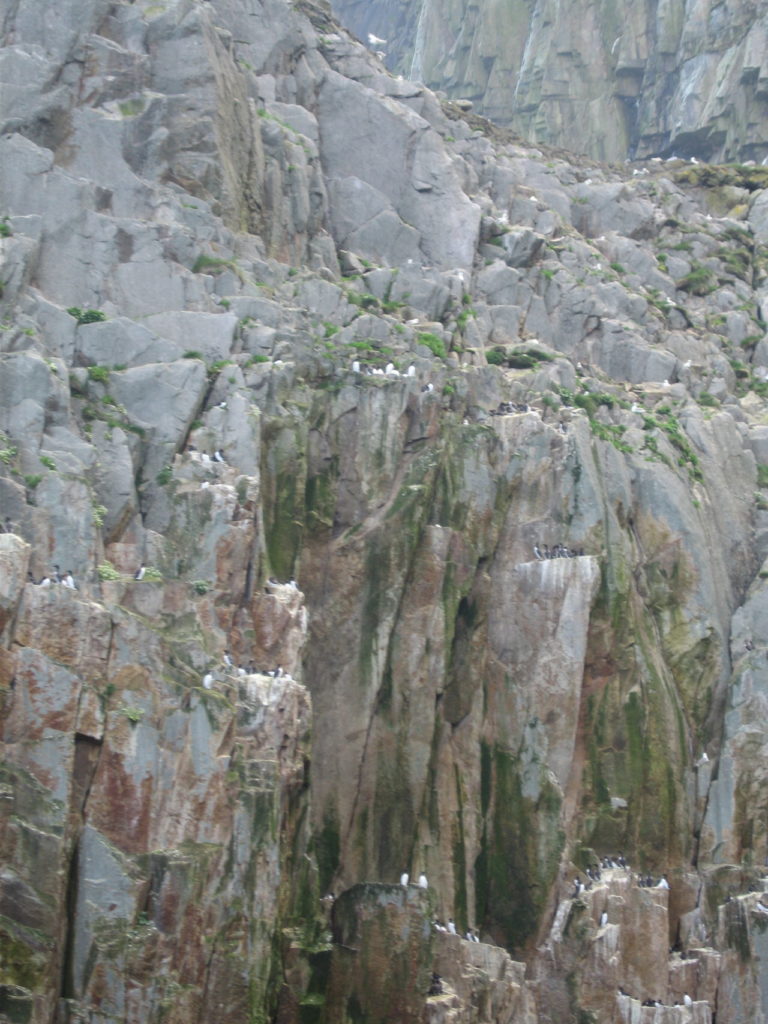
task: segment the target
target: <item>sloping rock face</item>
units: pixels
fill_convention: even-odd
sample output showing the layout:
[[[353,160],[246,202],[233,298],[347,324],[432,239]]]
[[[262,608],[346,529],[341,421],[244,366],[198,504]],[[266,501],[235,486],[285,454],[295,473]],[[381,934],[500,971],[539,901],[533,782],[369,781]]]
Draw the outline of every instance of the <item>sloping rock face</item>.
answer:
[[[0,898],[0,1020],[18,1022],[360,1021],[394,1017],[445,1022],[647,1021],[653,997],[658,1020],[763,1021],[767,1015],[761,866],[766,854],[762,704],[763,566],[768,550],[766,172],[759,168],[648,163],[634,175],[514,144],[504,132],[392,74],[335,22],[325,3],[70,0],[49,10],[18,0],[3,12],[0,214],[0,672],[3,751]],[[668,895],[615,868],[571,902],[572,876],[622,850],[637,872],[670,875]],[[429,877],[428,889],[397,887],[402,871]]]
[[[752,0],[712,5],[709,0],[598,4],[585,0],[488,1],[483,3],[383,0],[333,0],[338,16],[364,41],[373,33],[372,49],[382,51],[388,67],[446,92],[450,98],[472,100],[479,112],[537,142],[561,146],[606,160],[673,154],[716,160],[762,160],[768,153],[768,138],[765,133],[767,16]]]

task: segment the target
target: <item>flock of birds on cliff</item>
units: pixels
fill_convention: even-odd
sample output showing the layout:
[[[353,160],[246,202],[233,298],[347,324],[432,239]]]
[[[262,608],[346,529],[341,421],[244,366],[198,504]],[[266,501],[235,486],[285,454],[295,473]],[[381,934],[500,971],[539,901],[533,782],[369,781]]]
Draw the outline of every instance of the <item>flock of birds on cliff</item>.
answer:
[[[632,880],[634,871],[622,853],[617,856],[603,856],[599,862],[588,865],[585,871],[588,880],[584,881],[577,875],[574,879],[570,900],[575,900],[603,880],[603,872],[620,870]],[[671,888],[667,875],[663,873],[656,879],[648,873],[640,873],[635,879],[638,887],[667,891]],[[681,1006],[692,1009],[695,1001],[688,993],[684,993],[682,999],[666,1004],[657,998],[646,998],[640,1004],[644,1007]],[[460,936],[453,918],[448,918],[446,924],[436,918],[432,923],[434,932]],[[427,995],[432,998],[445,994],[442,977],[433,971]],[[681,960],[695,958],[695,954],[687,952],[677,945],[670,948],[670,955],[678,954]],[[768,900],[768,894],[762,894],[754,909],[759,913],[768,914],[768,906],[762,899]],[[470,942],[481,942],[478,933],[470,928],[460,937]],[[408,871],[403,871],[399,883],[407,890],[412,884]],[[427,875],[422,872],[418,878],[417,887],[424,892],[428,887]],[[602,910],[598,926],[602,928],[609,924],[607,910]],[[322,900],[332,905],[335,900],[335,894],[331,892]],[[617,993],[628,998],[636,998],[620,986]],[[752,884],[750,891],[756,890],[757,886]],[[726,903],[734,897],[728,896]]]
[[[230,649],[225,649],[222,656],[223,666],[223,674],[240,678],[256,674],[265,675],[274,679],[280,679],[287,683],[293,681],[292,675],[283,669],[280,664],[267,670],[259,669],[253,660],[246,664],[241,663],[236,665],[233,659]],[[273,588],[286,586],[298,592],[298,585],[294,577],[290,577],[287,583],[282,583],[273,577],[269,579],[269,584],[265,589],[268,594],[273,592]],[[216,680],[216,670],[208,669],[202,679],[202,684],[205,689],[212,689]]]
[[[574,879],[574,886],[570,899],[576,899],[584,892],[591,890],[593,884],[602,881],[602,871],[621,869],[632,875],[630,866],[622,852],[616,857],[604,856],[599,863],[588,865],[585,871],[587,878],[586,883],[577,875]],[[637,887],[648,888],[669,889],[669,882],[666,874],[662,874],[656,882],[650,874],[640,874],[637,878]],[[607,923],[607,914],[605,919],[601,924]]]
[[[43,574],[40,578],[36,578],[30,569],[27,575],[27,583],[45,588],[50,586],[59,585],[71,590],[79,590],[71,569],[63,573],[59,565],[55,564],[51,572]],[[146,571],[146,566],[142,563],[131,576],[136,581],[143,581]],[[6,528],[3,532],[10,533],[14,532],[12,528]]]
[[[241,677],[256,674],[261,674],[288,682],[293,680],[293,676],[279,665],[267,670],[260,670],[252,659],[248,664],[235,665],[230,650],[226,648],[222,655],[223,667],[223,674]],[[78,590],[72,570],[62,571],[57,563],[51,571],[38,579],[28,570],[27,580],[29,584],[46,588],[53,586],[60,586],[68,590]],[[216,680],[216,670],[208,669],[201,678],[204,689],[212,689]],[[6,517],[3,523],[0,523],[0,533],[15,534],[15,529],[10,517]],[[134,581],[139,582],[145,580],[146,568],[143,562],[131,575]],[[298,591],[298,585],[292,576],[285,585],[273,578],[268,581],[271,587],[286,585]]]
[[[537,560],[542,560],[558,558],[571,558],[584,556],[584,549],[569,548],[561,543],[557,543],[551,548],[545,543],[542,548],[537,544],[534,545],[534,555]]]

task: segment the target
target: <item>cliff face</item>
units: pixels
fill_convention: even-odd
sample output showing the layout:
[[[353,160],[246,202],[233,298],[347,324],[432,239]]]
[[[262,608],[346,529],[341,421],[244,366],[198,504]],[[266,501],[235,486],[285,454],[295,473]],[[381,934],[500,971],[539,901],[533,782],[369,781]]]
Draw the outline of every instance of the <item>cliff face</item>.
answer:
[[[0,272],[0,617],[3,753],[0,1018],[9,1021],[406,1021],[640,1021],[643,998],[661,999],[666,1020],[764,1021],[763,920],[754,892],[766,854],[763,711],[768,349],[764,336],[768,171],[651,161],[632,175],[515,144],[505,132],[393,75],[336,24],[325,4],[219,0],[215,3],[76,0],[48,9],[20,0],[3,13]],[[669,873],[671,891],[645,889],[617,867],[572,902],[573,874],[620,850],[644,873]],[[480,931],[480,944],[432,929],[433,917]],[[396,885],[402,870],[429,876],[428,892]]]
[[[489,0],[483,3],[383,0],[335,0],[334,7],[342,20],[365,41],[370,31],[387,42],[373,45],[386,53],[387,66],[447,93],[452,99],[470,99],[479,112],[537,142],[560,146],[605,160],[676,154],[714,160],[762,160],[768,153],[766,131],[766,13],[752,0],[726,4],[677,0],[606,3],[560,0]]]

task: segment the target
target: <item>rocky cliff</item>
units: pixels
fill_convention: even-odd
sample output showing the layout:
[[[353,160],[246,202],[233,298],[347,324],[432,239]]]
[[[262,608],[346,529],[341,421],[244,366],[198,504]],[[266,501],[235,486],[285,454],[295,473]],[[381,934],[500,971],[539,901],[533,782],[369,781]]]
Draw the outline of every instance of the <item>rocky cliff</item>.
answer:
[[[479,112],[537,142],[566,147],[605,160],[676,154],[714,160],[763,160],[768,154],[766,127],[766,38],[768,18],[763,4],[748,0],[728,4],[703,0],[623,0],[597,3],[589,0],[486,0],[482,3],[390,0],[333,0],[338,15],[364,41],[373,33],[372,49],[382,51],[388,67],[443,91],[451,98],[471,101]]]
[[[69,0],[54,6],[16,0],[3,11],[0,219],[0,642],[3,757],[0,898],[0,1019],[7,1022],[478,1021],[765,1021],[768,1010],[762,868],[765,862],[765,558],[768,553],[768,346],[765,336],[768,172],[745,166],[646,162],[630,172],[519,144],[502,129],[389,72],[318,3],[277,0]],[[670,890],[637,885],[666,873]],[[404,869],[429,887],[398,884]]]

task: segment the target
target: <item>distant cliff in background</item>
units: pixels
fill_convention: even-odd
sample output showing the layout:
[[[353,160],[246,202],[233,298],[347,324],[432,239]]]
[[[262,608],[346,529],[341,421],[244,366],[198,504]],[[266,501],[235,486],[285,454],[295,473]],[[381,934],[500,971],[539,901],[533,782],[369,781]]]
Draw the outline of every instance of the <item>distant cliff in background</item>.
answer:
[[[387,42],[373,45],[386,53],[387,67],[444,92],[452,99],[471,99],[480,113],[534,141],[560,146],[607,161],[672,154],[716,161],[762,161],[768,154],[768,5],[762,0],[639,0],[439,0],[334,0],[334,8],[341,20],[365,42],[370,32]]]

